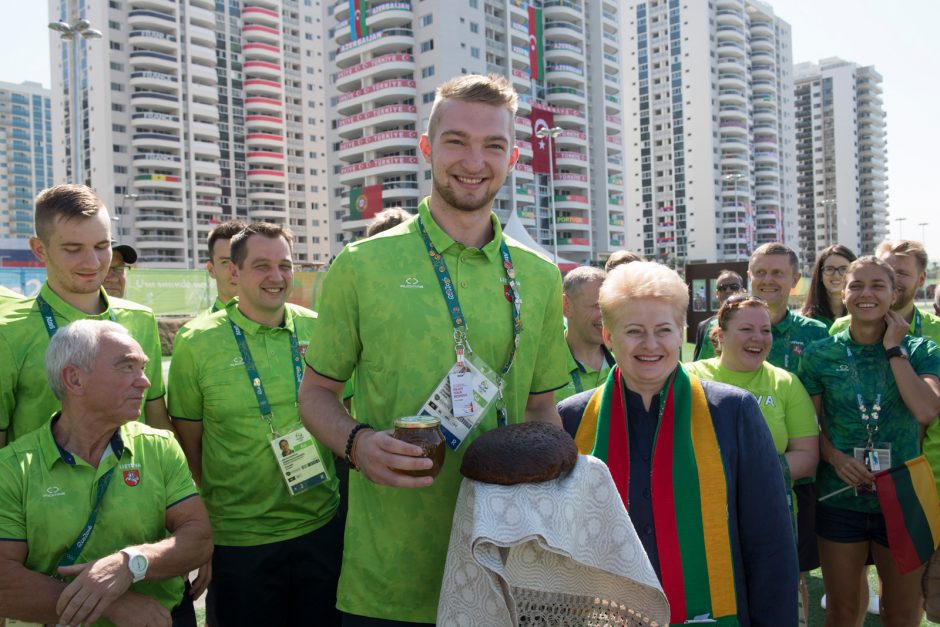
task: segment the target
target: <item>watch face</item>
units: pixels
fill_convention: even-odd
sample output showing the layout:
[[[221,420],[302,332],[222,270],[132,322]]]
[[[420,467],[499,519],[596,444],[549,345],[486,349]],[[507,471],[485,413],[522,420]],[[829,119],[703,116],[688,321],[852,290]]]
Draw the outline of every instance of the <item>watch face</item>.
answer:
[[[148,561],[146,557],[142,555],[134,555],[129,561],[129,567],[132,572],[136,573],[140,573],[145,572],[148,566]]]

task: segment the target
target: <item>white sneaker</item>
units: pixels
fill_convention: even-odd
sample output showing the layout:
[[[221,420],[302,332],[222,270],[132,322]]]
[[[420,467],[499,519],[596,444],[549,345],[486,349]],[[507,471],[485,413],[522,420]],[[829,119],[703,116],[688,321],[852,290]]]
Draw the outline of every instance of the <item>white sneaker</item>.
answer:
[[[820,605],[822,609],[826,609],[827,603],[827,596],[824,594],[821,599],[820,604]]]
[[[869,602],[867,611],[869,614],[878,615],[880,614],[880,597],[870,591]]]

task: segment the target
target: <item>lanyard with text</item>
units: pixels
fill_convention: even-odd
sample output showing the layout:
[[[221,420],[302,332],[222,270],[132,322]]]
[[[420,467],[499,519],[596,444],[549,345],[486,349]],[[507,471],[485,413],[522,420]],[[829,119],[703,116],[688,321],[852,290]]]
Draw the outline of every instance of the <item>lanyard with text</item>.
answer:
[[[584,391],[583,383],[580,376],[580,372],[587,374],[586,370],[580,362],[575,359],[576,369],[571,371],[570,373],[573,384],[577,393],[580,393]],[[601,346],[604,354],[604,361],[608,368],[615,366],[615,362],[606,347]],[[601,371],[603,371],[603,366],[601,366]]]
[[[877,392],[869,412],[863,396],[861,383],[853,352],[850,347],[846,345],[846,353],[855,389],[859,411],[867,432],[867,444],[870,449],[873,445],[873,439],[878,430],[878,422],[881,409],[880,403],[882,398],[882,392]],[[877,383],[876,390],[884,390],[886,385],[886,373],[883,366],[880,371],[880,379]]]
[[[97,484],[96,499],[91,513],[81,533],[72,545],[58,562],[57,567],[70,566],[76,562],[82,550],[86,544],[90,536],[96,521],[97,515],[105,493],[109,485],[114,469],[113,465],[102,475]]]
[[[250,382],[255,393],[262,417],[268,425],[274,438],[281,437],[273,425],[273,413],[262,383],[261,379],[254,362],[249,348],[245,339],[243,330],[230,319],[229,321],[245,366]],[[294,332],[290,334],[290,340],[295,378],[295,391],[299,391],[300,384],[303,372],[302,361],[296,336],[296,326]]]
[[[922,337],[922,317],[920,312],[915,306],[914,311],[914,316],[913,320],[914,324],[914,335],[917,337]]]
[[[40,295],[36,297],[36,301],[39,308],[44,325],[50,338],[54,336],[58,328],[53,312],[47,301]],[[109,319],[113,322],[117,322],[113,312],[109,307],[108,311]]]
[[[463,363],[464,353],[469,347],[466,322],[461,309],[455,288],[442,255],[435,248],[420,217],[417,221],[420,232],[436,274],[452,320],[454,332],[455,350],[458,365]],[[522,328],[521,308],[522,301],[515,278],[515,272],[506,242],[501,240],[500,251],[507,280],[508,297],[512,303],[513,313],[513,338],[508,358],[500,373],[499,392],[497,403],[497,421],[499,426],[505,426],[509,420],[502,389],[506,377],[511,369],[519,342]]]

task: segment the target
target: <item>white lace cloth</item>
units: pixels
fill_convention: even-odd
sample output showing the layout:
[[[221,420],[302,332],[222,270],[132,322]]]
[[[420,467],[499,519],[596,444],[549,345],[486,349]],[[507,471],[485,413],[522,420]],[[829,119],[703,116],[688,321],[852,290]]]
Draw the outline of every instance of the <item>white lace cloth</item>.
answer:
[[[582,455],[569,475],[548,482],[510,486],[487,484],[467,479],[462,482],[455,512],[438,608],[437,624],[446,627],[558,626],[668,625],[669,606],[664,594],[605,464],[596,458]]]

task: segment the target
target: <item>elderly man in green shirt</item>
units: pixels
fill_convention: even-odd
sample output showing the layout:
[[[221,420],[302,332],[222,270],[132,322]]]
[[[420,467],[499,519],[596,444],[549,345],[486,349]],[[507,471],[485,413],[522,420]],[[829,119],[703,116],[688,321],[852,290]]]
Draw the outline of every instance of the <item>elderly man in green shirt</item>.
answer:
[[[181,621],[188,606],[189,620],[195,621],[191,603],[183,604],[184,576],[211,555],[211,534],[207,514],[194,485],[181,450],[171,432],[152,429],[136,421],[149,381],[144,373],[148,358],[124,327],[109,321],[81,320],[62,328],[48,345],[45,368],[48,383],[63,407],[50,421],[0,451],[0,616],[38,623],[99,625],[128,624],[170,625],[171,618]]]
[[[577,393],[597,387],[605,382],[610,369],[616,364],[614,358],[604,344],[603,335],[603,324],[598,303],[599,292],[606,275],[604,271],[593,267],[583,266],[571,270],[565,277],[563,283],[563,309],[567,322],[565,336],[569,351],[567,366],[569,381],[567,385],[555,392],[555,401],[559,402]]]
[[[513,135],[517,96],[503,77],[465,75],[439,86],[427,129],[419,143],[420,152],[432,168],[432,194],[418,205],[418,216],[384,233],[347,246],[336,258],[324,282],[317,325],[300,396],[303,421],[316,436],[360,471],[350,473],[350,503],[337,605],[344,613],[344,627],[434,623],[460,477],[459,468],[466,445],[481,433],[508,422],[547,421],[560,426],[553,391],[567,384],[560,273],[549,261],[505,236],[491,206],[519,155]],[[408,476],[400,471],[429,469],[432,463],[419,448],[390,437],[395,419],[420,413],[440,416],[449,444],[441,473],[436,478]],[[356,370],[356,421],[344,409],[340,399],[344,381]],[[471,396],[483,387],[489,393],[501,388],[503,397],[480,397],[474,405],[449,400],[453,385]]]
[[[130,301],[109,297],[101,286],[109,270],[111,255],[111,220],[108,210],[90,188],[77,185],[60,185],[44,190],[35,200],[35,236],[29,240],[33,252],[46,266],[47,278],[36,298],[10,301],[0,306],[0,371],[0,446],[41,426],[60,405],[42,377],[44,355],[50,338],[61,326],[80,319],[111,320],[127,328],[148,356],[147,376],[151,384],[143,402],[144,420],[151,427],[171,429],[164,401],[164,387],[161,369],[161,354],[157,324],[151,309]]]
[[[207,609],[220,625],[339,625],[335,599],[342,549],[343,518],[336,515],[339,502],[338,485],[331,451],[313,439],[301,423],[297,408],[297,392],[303,372],[303,355],[307,352],[316,320],[315,312],[286,302],[293,283],[292,236],[284,226],[254,222],[231,239],[231,270],[238,285],[238,298],[216,313],[194,319],[177,333],[169,377],[169,405],[184,451],[207,504],[216,542]]]

